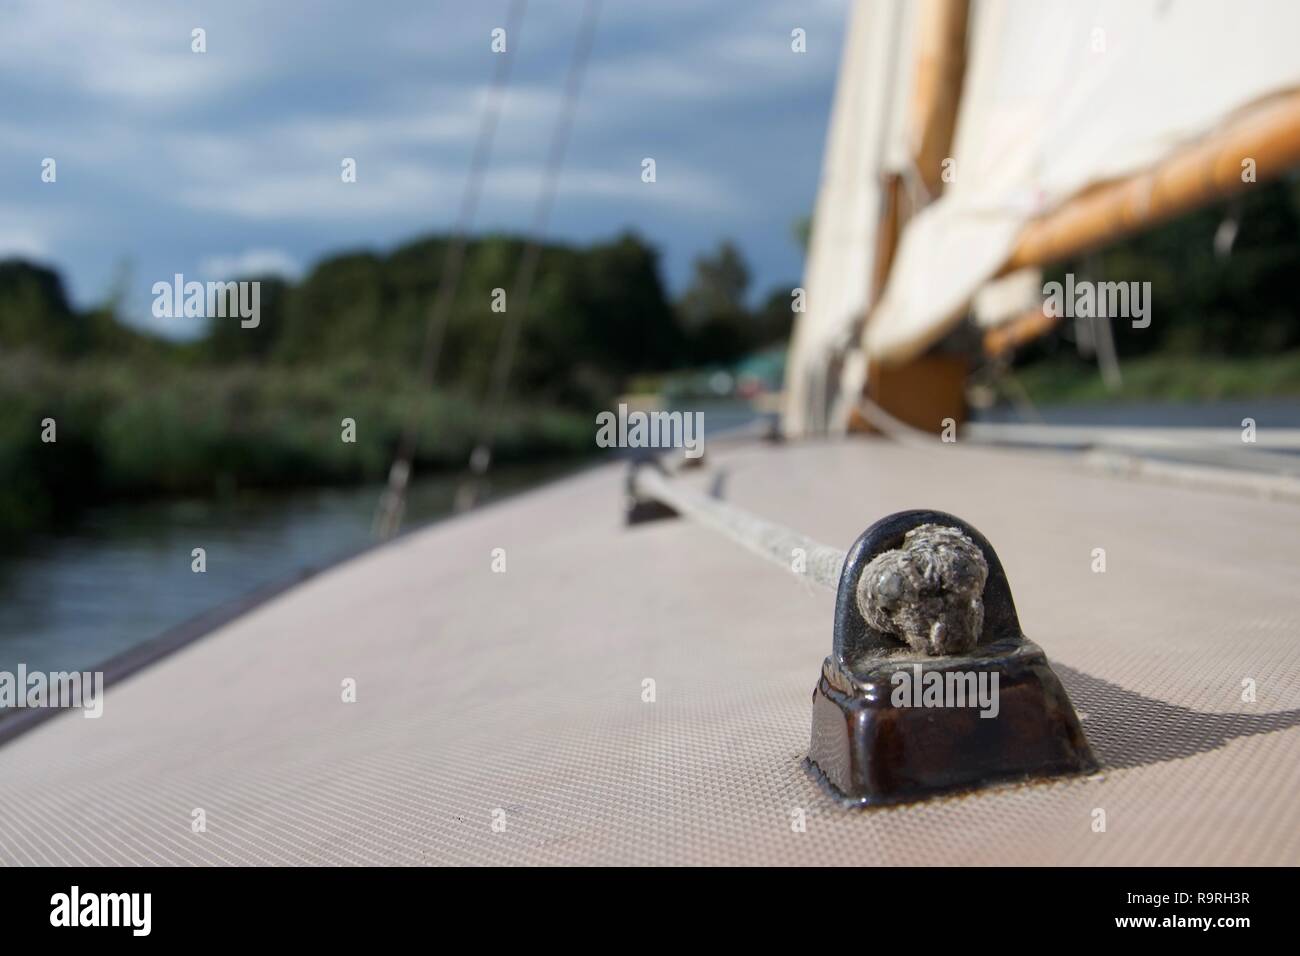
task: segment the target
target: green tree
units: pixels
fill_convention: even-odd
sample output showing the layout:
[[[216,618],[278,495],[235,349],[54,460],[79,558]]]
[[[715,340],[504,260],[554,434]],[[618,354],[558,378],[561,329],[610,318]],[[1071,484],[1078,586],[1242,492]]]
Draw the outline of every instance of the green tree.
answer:
[[[678,303],[680,321],[688,337],[691,364],[705,364],[731,361],[743,354],[753,345],[753,330],[745,299],[750,277],[748,268],[733,242],[723,240],[714,253],[695,258],[692,280]]]
[[[208,319],[208,326],[200,351],[204,358],[223,363],[244,360],[261,360],[270,355],[275,348],[279,337],[284,334],[292,287],[286,280],[277,276],[249,277],[248,280],[259,282],[259,321],[257,326],[245,328],[239,317],[216,317]]]
[[[760,347],[788,341],[792,331],[794,318],[792,292],[795,287],[795,282],[773,288],[753,317],[752,339],[755,345]]]
[[[69,305],[61,279],[55,271],[20,259],[0,260],[0,348],[15,350],[28,347],[51,353],[69,355],[84,352],[90,344],[90,330],[84,318],[76,314]]]
[[[745,310],[745,296],[750,280],[749,271],[739,251],[731,241],[723,240],[713,254],[701,255],[694,260],[692,281],[683,295],[678,307],[687,330],[697,330],[710,322],[742,315]]]

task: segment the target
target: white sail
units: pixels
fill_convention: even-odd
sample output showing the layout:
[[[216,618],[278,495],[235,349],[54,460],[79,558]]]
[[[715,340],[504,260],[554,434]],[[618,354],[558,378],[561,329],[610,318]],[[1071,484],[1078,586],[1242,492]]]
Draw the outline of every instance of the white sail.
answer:
[[[864,345],[871,358],[902,362],[918,354],[960,319],[976,291],[1004,265],[1024,224],[1095,184],[1137,173],[1209,134],[1244,107],[1300,86],[1300,59],[1294,47],[1300,32],[1300,5],[1290,0],[1257,0],[1229,5],[1218,0],[1049,0],[988,0],[974,4],[967,71],[954,147],[955,176],[942,198],[921,212],[905,229],[886,290],[867,325]]]
[[[825,429],[827,401],[838,385],[834,359],[849,346],[854,323],[866,308],[876,246],[876,228],[880,213],[882,173],[902,169],[907,162],[904,109],[912,73],[911,39],[916,7],[905,0],[863,0],[852,8],[826,142],[821,182],[813,220],[804,282],[806,311],[797,316],[787,367],[783,421],[787,433],[796,434]]]
[[[895,171],[916,178],[909,149],[915,117],[905,115],[913,80],[917,5],[878,0],[854,4],[836,95],[805,278],[808,312],[798,317],[788,359],[784,427],[792,435],[825,429],[836,392],[859,390],[867,356],[882,362],[904,362],[922,353],[966,315],[976,295],[1002,268],[1026,225],[1096,185],[1138,174],[1199,142],[1253,107],[1300,88],[1300,59],[1293,47],[1300,30],[1300,4],[1289,0],[1252,0],[1236,4],[1199,0],[972,0],[959,116],[943,194],[904,225],[890,275],[878,303],[870,301],[884,175]],[[852,352],[854,334],[869,309],[860,353]]]

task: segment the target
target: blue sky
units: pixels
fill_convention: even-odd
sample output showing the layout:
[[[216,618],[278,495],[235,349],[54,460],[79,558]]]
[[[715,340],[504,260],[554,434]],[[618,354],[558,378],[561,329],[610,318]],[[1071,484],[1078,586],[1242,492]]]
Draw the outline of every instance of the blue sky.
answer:
[[[256,268],[298,275],[323,255],[364,248],[384,251],[418,234],[449,229],[466,179],[472,146],[495,62],[490,31],[506,22],[507,0],[133,0],[8,0],[0,40],[0,74],[5,102],[0,127],[0,257],[19,255],[59,268],[75,302],[84,306],[103,298],[117,277],[126,278],[132,320],[177,336],[195,332],[183,320],[150,317],[151,284],[179,272],[201,281]],[[755,294],[802,275],[802,257],[791,237],[791,223],[813,207],[848,0],[606,0],[548,235],[583,243],[633,228],[659,247],[670,287],[681,289],[694,257],[727,236],[737,242],[752,267]],[[475,230],[522,230],[529,223],[582,5],[578,0],[531,0],[519,34],[511,38],[517,57]],[[343,156],[357,159],[358,182],[343,185],[339,173]],[[797,27],[807,31],[807,53],[792,53],[789,34]],[[48,156],[57,161],[57,183],[41,183],[41,162]],[[207,53],[190,52],[191,29],[206,29]],[[641,159],[655,157],[658,182],[641,182]]]

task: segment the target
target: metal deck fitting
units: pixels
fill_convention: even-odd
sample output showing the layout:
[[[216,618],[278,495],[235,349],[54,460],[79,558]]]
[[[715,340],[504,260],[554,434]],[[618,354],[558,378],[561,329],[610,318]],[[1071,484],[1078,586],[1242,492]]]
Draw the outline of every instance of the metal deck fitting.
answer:
[[[900,512],[880,520],[860,536],[848,553],[838,585],[831,655],[826,658],[813,695],[812,733],[807,768],[845,806],[871,806],[908,802],[944,793],[1016,781],[1092,772],[1098,767],[1067,694],[1040,648],[1022,634],[1007,579],[994,549],[977,530],[951,514],[924,510]],[[988,569],[981,597],[984,624],[972,651],[933,656],[910,649],[900,636],[885,633],[867,621],[859,596],[863,573],[876,558],[904,547],[908,533],[926,525],[957,529],[980,549]],[[929,598],[941,604],[944,591],[952,585],[926,567]]]

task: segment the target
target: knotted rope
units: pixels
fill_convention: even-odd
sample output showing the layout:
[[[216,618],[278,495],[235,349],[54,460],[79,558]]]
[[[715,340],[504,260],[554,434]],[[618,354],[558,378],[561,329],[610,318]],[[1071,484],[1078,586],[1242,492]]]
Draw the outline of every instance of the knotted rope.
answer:
[[[982,596],[990,569],[979,547],[958,528],[926,523],[907,531],[900,547],[877,554],[859,577],[854,597],[859,610],[869,625],[909,646],[917,653],[936,656],[969,651],[979,641],[984,619]],[[685,516],[728,537],[742,547],[824,587],[837,591],[848,554],[731,504],[687,488],[657,468],[642,466],[633,471],[631,493],[636,497],[656,500]]]

